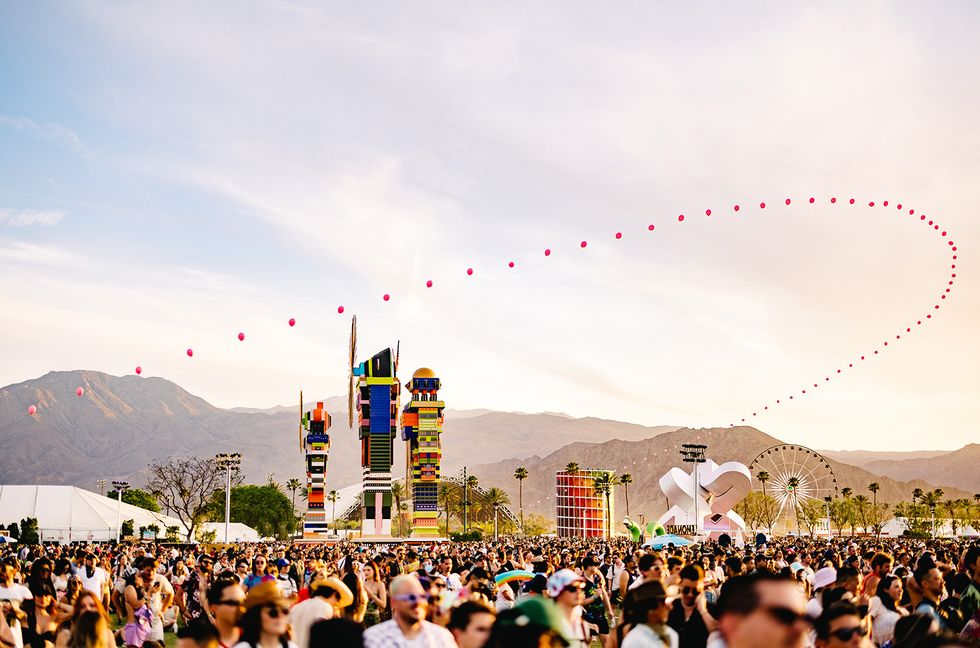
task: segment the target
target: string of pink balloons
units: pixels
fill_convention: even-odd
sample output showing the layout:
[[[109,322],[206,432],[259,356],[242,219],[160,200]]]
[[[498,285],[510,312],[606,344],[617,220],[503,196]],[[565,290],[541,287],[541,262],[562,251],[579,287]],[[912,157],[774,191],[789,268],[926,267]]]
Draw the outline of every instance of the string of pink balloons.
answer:
[[[899,328],[892,340],[891,335],[881,342],[881,348],[873,348],[871,352],[850,359],[814,382],[808,383],[795,392],[763,404],[748,415],[739,419],[744,423],[786,400],[792,401],[796,397],[804,397],[809,389],[816,389],[832,380],[832,376],[842,375],[845,371],[866,360],[875,356],[892,342],[892,346],[914,330],[933,318],[934,311],[939,310],[942,301],[950,295],[956,276],[957,247],[947,232],[933,219],[928,219],[926,215],[897,202],[894,206],[898,215],[916,218],[927,227],[930,233],[945,241],[951,260],[949,277],[931,309],[922,316],[916,318],[914,326],[910,323],[904,327],[904,332]],[[867,202],[867,208],[889,208],[889,200]],[[731,206],[732,213],[740,213],[745,209],[740,203]],[[855,197],[846,200],[848,206],[863,205]],[[39,409],[33,404],[28,407],[28,414],[34,416]],[[475,275],[474,267],[466,267],[465,273],[469,278]],[[614,240],[622,240],[625,236],[621,230],[613,234]],[[588,240],[580,240],[578,247],[583,250],[588,249]],[[547,247],[543,252],[545,257],[553,257],[553,248]],[[827,200],[832,205],[842,204],[835,195]],[[704,210],[704,216],[709,219],[715,213],[710,208]],[[647,232],[656,232],[656,225],[650,222],[646,228]],[[287,322],[289,327],[295,327],[298,321],[292,316]],[[388,303],[392,298],[390,293],[384,293],[381,300]],[[816,205],[818,201],[811,195],[805,204]],[[425,288],[434,288],[434,280],[426,279]],[[676,217],[677,223],[684,223],[686,219],[685,213]],[[765,210],[768,204],[764,200],[758,204],[758,210]],[[514,269],[517,265],[513,259],[507,262],[507,268]],[[77,387],[76,394],[81,398],[85,393],[83,387]],[[239,332],[237,336],[240,343],[245,341],[245,332]],[[185,354],[191,359],[194,355],[194,349],[188,348]],[[786,198],[783,205],[790,206],[794,203],[791,198]],[[343,305],[337,307],[338,315],[346,312]],[[136,365],[135,374],[142,375],[142,367]],[[736,423],[732,422],[729,427],[734,427]]]

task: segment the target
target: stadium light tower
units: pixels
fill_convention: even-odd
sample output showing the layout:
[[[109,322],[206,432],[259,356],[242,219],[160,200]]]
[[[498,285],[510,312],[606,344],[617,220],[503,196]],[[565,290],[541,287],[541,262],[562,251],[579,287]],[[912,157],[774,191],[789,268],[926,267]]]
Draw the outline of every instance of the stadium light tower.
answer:
[[[97,479],[97,486],[99,489],[100,496],[105,496],[105,487],[107,484],[107,480],[103,479]]]
[[[695,535],[699,535],[701,530],[701,521],[698,509],[699,487],[699,464],[706,463],[705,453],[707,446],[700,444],[682,444],[681,451],[684,463],[694,463],[694,506],[695,528]]]
[[[121,539],[121,503],[122,493],[130,487],[130,483],[125,481],[117,481],[113,480],[112,485],[117,493],[117,535],[116,542],[119,543]]]
[[[242,457],[242,453],[222,453],[215,456],[216,464],[218,468],[226,471],[225,523],[225,529],[224,542],[228,543],[230,522],[231,480],[232,471],[239,471]]]

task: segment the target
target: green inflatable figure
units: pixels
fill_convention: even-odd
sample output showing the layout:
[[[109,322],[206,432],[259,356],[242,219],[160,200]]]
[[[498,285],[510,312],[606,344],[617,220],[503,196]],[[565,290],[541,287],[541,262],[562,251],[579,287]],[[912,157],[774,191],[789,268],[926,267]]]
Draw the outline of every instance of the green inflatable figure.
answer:
[[[646,526],[646,533],[648,537],[661,536],[666,535],[666,530],[663,525],[658,522],[650,521]]]
[[[641,542],[642,529],[634,522],[629,518],[625,516],[623,523],[626,527],[629,532],[631,538],[633,542]]]

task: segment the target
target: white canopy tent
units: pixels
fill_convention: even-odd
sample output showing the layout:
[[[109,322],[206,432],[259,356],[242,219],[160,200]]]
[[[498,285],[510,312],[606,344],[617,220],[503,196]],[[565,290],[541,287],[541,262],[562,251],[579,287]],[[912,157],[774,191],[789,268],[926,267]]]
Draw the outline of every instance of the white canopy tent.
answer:
[[[261,540],[259,533],[254,529],[246,524],[233,522],[228,525],[228,539],[225,539],[225,522],[204,522],[199,527],[204,531],[215,531],[215,542],[257,542]]]
[[[167,526],[183,527],[177,518],[153,512],[73,486],[0,485],[0,525],[18,522],[27,517],[32,517],[38,520],[41,541],[66,543],[74,541],[90,542],[116,540],[117,520],[122,521],[132,519],[135,532],[141,527],[155,525],[160,527],[161,535]],[[120,514],[117,518],[117,506]]]

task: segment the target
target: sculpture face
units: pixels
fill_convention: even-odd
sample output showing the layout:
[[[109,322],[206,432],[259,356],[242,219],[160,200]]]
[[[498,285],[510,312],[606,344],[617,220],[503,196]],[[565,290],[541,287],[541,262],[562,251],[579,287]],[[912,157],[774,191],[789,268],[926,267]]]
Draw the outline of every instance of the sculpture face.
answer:
[[[660,488],[673,506],[660,520],[663,524],[707,526],[716,534],[726,530],[742,530],[746,527],[743,519],[731,509],[751,491],[751,476],[747,466],[737,462],[726,462],[720,466],[708,459],[704,464],[696,464],[698,488],[696,493],[694,471],[688,473],[678,468],[673,468],[660,478]],[[697,502],[697,514],[695,514],[695,498]],[[710,522],[706,525],[705,518]]]

